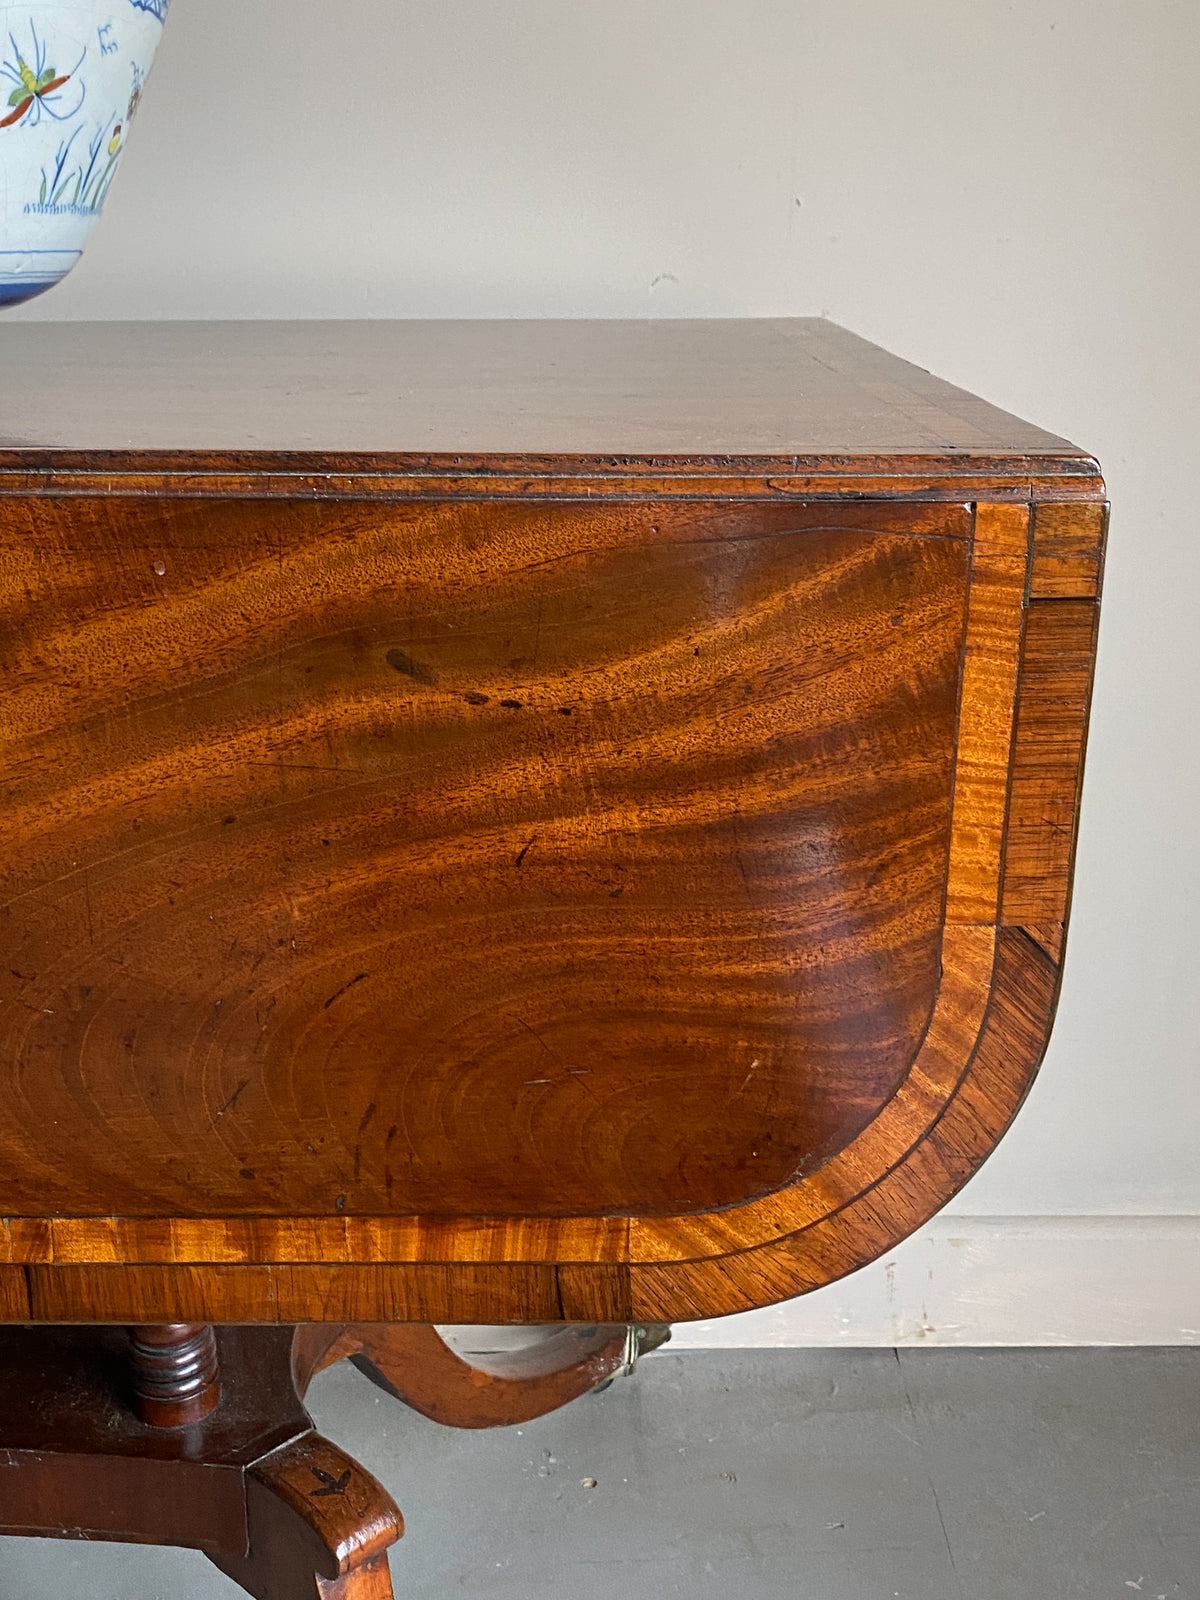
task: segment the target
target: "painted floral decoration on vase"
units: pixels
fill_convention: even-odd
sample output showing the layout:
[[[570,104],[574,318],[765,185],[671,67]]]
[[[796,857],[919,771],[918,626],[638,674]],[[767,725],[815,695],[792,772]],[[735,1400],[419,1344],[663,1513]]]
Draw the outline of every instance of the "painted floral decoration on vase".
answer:
[[[171,0],[25,0],[24,4],[0,2],[0,307],[17,304],[51,288],[77,263],[101,211],[118,170]]]

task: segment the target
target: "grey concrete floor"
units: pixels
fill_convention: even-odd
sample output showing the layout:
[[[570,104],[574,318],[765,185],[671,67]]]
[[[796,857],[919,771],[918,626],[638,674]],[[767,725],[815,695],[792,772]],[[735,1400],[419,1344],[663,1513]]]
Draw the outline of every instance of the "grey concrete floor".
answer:
[[[391,1558],[398,1600],[443,1600],[450,1595],[570,1600],[1047,1600],[1200,1600],[1200,1349],[669,1352],[647,1357],[635,1377],[534,1424],[476,1435],[443,1429],[399,1407],[346,1364],[319,1377],[309,1399],[319,1425],[384,1480],[405,1511],[409,1531]],[[242,1592],[194,1553],[11,1539],[0,1546],[1,1600],[232,1600]]]

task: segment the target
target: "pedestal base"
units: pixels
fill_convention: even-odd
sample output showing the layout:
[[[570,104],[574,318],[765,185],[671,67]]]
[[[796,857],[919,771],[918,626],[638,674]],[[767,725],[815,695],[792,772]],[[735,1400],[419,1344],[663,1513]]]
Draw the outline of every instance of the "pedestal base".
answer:
[[[165,1428],[140,1420],[128,1334],[119,1328],[0,1328],[0,1533],[183,1546],[199,1549],[257,1600],[392,1600],[387,1551],[404,1530],[400,1513],[385,1489],[360,1465],[315,1430],[301,1400],[314,1373],[348,1356],[391,1394],[426,1415],[453,1426],[482,1427],[518,1422],[554,1409],[625,1370],[638,1347],[660,1342],[666,1330],[567,1327],[536,1347],[475,1366],[449,1349],[430,1326],[310,1325],[297,1328],[230,1327],[216,1330],[221,1400],[209,1414],[188,1427]]]

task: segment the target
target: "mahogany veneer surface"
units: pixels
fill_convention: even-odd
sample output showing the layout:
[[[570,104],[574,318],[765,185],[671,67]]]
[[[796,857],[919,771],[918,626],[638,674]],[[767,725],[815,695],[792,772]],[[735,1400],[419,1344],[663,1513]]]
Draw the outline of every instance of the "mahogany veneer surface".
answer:
[[[1104,491],[1091,458],[822,322],[603,324],[12,325],[0,334],[0,361],[29,375],[0,413],[0,1307],[12,1321],[665,1321],[759,1304],[823,1283],[889,1247],[946,1200],[994,1145],[1025,1090],[1047,1038],[1062,952],[1103,547]]]
[[[0,419],[0,447],[16,450],[195,452],[190,463],[202,471],[211,455],[378,453],[385,458],[422,453],[566,460],[617,454],[673,458],[672,467],[704,465],[704,458],[907,454],[1035,455],[1079,472],[1081,452],[1061,438],[1020,420],[821,319],[682,320],[467,321],[13,324],[4,328],[4,360],[22,379]]]

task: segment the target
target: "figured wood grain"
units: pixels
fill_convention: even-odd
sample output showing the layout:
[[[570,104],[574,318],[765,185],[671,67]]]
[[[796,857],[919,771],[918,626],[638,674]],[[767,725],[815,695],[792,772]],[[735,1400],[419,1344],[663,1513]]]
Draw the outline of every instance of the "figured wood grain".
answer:
[[[356,1318],[486,1320],[493,1312],[525,1321],[564,1316],[620,1318],[632,1314],[630,1263],[710,1254],[715,1260],[756,1251],[823,1216],[839,1215],[900,1159],[956,1082],[989,990],[991,937],[987,926],[950,926],[942,951],[942,992],[922,1045],[902,1085],[881,1114],[847,1150],[776,1194],[706,1218],[698,1213],[654,1221],[595,1218],[470,1220],[397,1218],[217,1219],[13,1219],[8,1225],[9,1248],[22,1260],[117,1263],[137,1259],[231,1263],[220,1277],[201,1267],[186,1284],[177,1273],[33,1271],[28,1314],[55,1319],[200,1314],[285,1321],[318,1294],[324,1313]],[[434,1256],[449,1262],[495,1262],[495,1276],[463,1275],[460,1268],[423,1266]],[[1016,538],[1013,524],[985,517],[991,550]],[[344,1263],[331,1271],[286,1269],[267,1264],[280,1258],[299,1263]],[[366,1258],[387,1264],[372,1274],[353,1264]],[[946,981],[962,970],[962,1002]],[[591,1267],[589,1261],[608,1253],[613,1263],[606,1269]],[[548,1265],[576,1256],[578,1268]],[[987,573],[986,548],[975,567]],[[264,1258],[259,1270],[237,1264]],[[530,1257],[548,1264],[538,1271]]]
[[[1062,946],[1104,535],[1103,487],[1093,460],[822,324],[741,327],[326,330],[193,330],[52,337],[28,395],[11,397],[0,457],[0,927],[0,1316],[22,1321],[620,1322],[715,1314],[813,1287],[894,1244],[955,1191],[998,1139],[1044,1048]],[[83,405],[91,363],[121,406]]]
[[[992,982],[996,938],[992,927],[948,926],[942,948],[942,979],[935,1008],[910,1070],[887,1105],[865,1130],[833,1158],[774,1194],[725,1211],[663,1218],[634,1218],[630,1226],[629,1256],[632,1261],[684,1259],[722,1255],[741,1248],[758,1246],[829,1216],[876,1183],[918,1143],[958,1087],[965,1061],[969,1060],[983,1022]]]
[[[0,1323],[25,1323],[31,1319],[30,1299],[28,1278],[21,1265],[2,1265],[0,1269]]]
[[[874,1258],[920,1226],[961,1187],[1003,1133],[1027,1091],[1043,1051],[1057,993],[1058,971],[1042,950],[1017,929],[1001,933],[989,1010],[966,1072],[937,1119],[901,1162],[847,1205],[780,1240],[703,1259],[665,1263],[639,1262],[630,1267],[633,1317],[653,1321],[662,1307],[671,1306],[673,1316],[695,1317],[713,1314],[699,1308],[718,1305],[722,1314],[768,1304],[834,1281]]]
[[[1056,964],[1061,962],[1065,936],[1065,924],[1061,922],[1037,924],[1026,923],[1023,929],[1049,956]]]
[[[1021,695],[1012,772],[1012,791],[1004,867],[1002,920],[1009,925],[1064,924],[1067,916],[1072,860],[1078,824],[1078,805],[1098,622],[1098,605],[1089,600],[1046,600],[1030,602],[1021,670]]]
[[[19,1263],[93,1264],[300,1261],[322,1262],[467,1261],[618,1262],[628,1259],[629,1220],[623,1217],[509,1218],[384,1216],[347,1218],[176,1218],[172,1217],[10,1218],[0,1231],[0,1261]]]
[[[1004,1131],[1029,1087],[1045,1046],[1057,991],[1058,969],[1021,929],[1001,933],[987,1013],[956,1084],[922,1137],[872,1183],[781,1237],[719,1252],[702,1239],[698,1257],[673,1260],[636,1260],[626,1267],[610,1266],[599,1281],[582,1266],[559,1269],[571,1286],[563,1293],[553,1268],[495,1264],[483,1272],[467,1264],[346,1268],[219,1267],[184,1269],[66,1267],[29,1269],[32,1320],[126,1320],[133,1315],[162,1315],[163,1306],[210,1307],[221,1321],[290,1321],[298,1304],[321,1304],[329,1321],[485,1321],[484,1307],[508,1321],[598,1320],[601,1305],[608,1320],[680,1320],[747,1309],[821,1286],[873,1258],[920,1225],[960,1188]]]
[[[971,576],[967,645],[964,656],[953,808],[953,831],[945,913],[947,923],[994,923],[997,910],[1027,565],[1027,556],[993,554],[976,550]]]
[[[29,1312],[23,1321],[57,1323],[96,1323],[167,1319],[171,1306],[192,1321],[199,1306],[209,1307],[215,1323],[292,1323],[303,1306],[322,1321],[451,1323],[591,1321],[630,1321],[629,1265],[562,1266],[522,1263],[426,1262],[422,1263],[329,1265],[309,1263],[165,1266],[27,1266]]]
[[[1030,594],[1035,598],[1095,598],[1099,596],[1108,518],[1107,506],[1095,504],[1051,504],[1038,505],[1034,515],[1034,554]]]
[[[269,507],[116,506],[41,502],[0,525],[10,575],[4,737],[10,852],[0,855],[0,1053],[12,1065],[0,1116],[0,1206],[6,1214],[601,1214],[725,1206],[772,1189],[844,1145],[895,1091],[934,1003],[949,824],[970,523],[960,508],[538,510]]]
[[[30,1269],[31,1317],[43,1320],[120,1320],[135,1315],[161,1315],[165,1306],[206,1307],[221,1320],[288,1321],[298,1305],[319,1303],[331,1319],[484,1321],[490,1309],[511,1321],[578,1320],[649,1318],[669,1310],[672,1320],[744,1308],[747,1282],[778,1298],[817,1286],[819,1270],[836,1261],[838,1276],[890,1246],[946,1201],[973,1169],[964,1151],[991,1147],[1027,1087],[1044,1045],[1055,984],[1055,967],[1027,937],[1014,931],[1002,940],[994,993],[982,1032],[971,1011],[959,1018],[947,1012],[945,1026],[927,1042],[921,1067],[941,1109],[930,1118],[924,1134],[896,1159],[864,1174],[864,1182],[833,1191],[774,1242],[760,1230],[743,1229],[744,1249],[729,1249],[731,1238],[702,1233],[695,1218],[680,1219],[679,1245],[669,1252],[685,1259],[655,1268],[650,1241],[656,1228],[670,1238],[662,1223],[639,1229],[633,1266],[598,1269],[494,1265],[484,1273],[469,1265],[362,1268],[213,1267],[199,1271],[84,1267]],[[961,1104],[973,1110],[963,1123],[946,1120],[982,1062],[987,1074]],[[798,1253],[791,1236],[811,1232],[804,1257]],[[653,1298],[643,1297],[647,1283],[656,1285]],[[931,1128],[943,1131],[930,1147]]]
[[[1027,503],[1008,504],[983,502],[975,506],[973,537],[973,549],[977,560],[987,560],[994,557],[1015,557],[1024,560],[1028,557],[1033,523],[1033,507]]]

